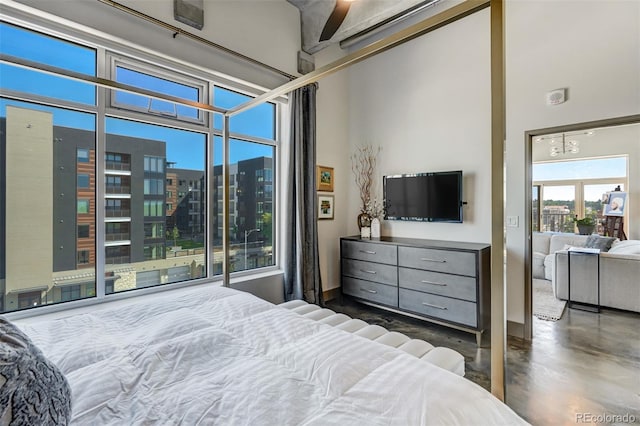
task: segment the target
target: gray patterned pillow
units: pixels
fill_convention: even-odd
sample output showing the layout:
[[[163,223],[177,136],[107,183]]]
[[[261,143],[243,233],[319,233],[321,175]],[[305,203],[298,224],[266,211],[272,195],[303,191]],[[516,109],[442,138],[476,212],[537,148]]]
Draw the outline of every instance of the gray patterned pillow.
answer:
[[[56,366],[46,358],[24,333],[4,318],[0,317],[0,425],[65,425],[69,423],[71,415],[71,391],[66,379]]]
[[[596,234],[592,234],[586,239],[585,247],[590,248],[595,248],[600,249],[601,252],[607,252],[611,248],[613,243],[617,239],[614,237],[603,237]]]

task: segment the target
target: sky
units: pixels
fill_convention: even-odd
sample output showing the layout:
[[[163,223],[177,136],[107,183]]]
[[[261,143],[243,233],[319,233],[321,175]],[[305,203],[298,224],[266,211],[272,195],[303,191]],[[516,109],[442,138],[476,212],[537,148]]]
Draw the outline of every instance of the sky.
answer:
[[[5,24],[0,24],[0,51],[3,53],[89,75],[96,76],[96,52],[92,49],[38,34]],[[176,129],[115,118],[106,118],[107,133],[164,141],[167,145],[167,161],[174,162],[177,168],[204,170],[205,164],[206,135],[202,133]],[[94,85],[50,75],[5,64],[0,64],[0,88],[56,98],[91,106],[96,105],[96,89]],[[199,100],[199,87],[174,82],[149,75],[137,70],[118,66],[116,78],[119,82],[195,101]],[[230,118],[230,132],[268,139],[275,140],[275,106],[271,103],[266,103]],[[93,114],[0,99],[0,116],[6,117],[6,105],[15,105],[52,113],[54,125],[96,131],[95,118]],[[129,93],[115,91],[115,101],[126,107],[153,111],[193,120],[199,117],[196,109]],[[273,147],[233,140],[230,144],[230,162],[234,163],[244,159],[273,155]],[[213,98],[217,107],[230,108],[248,101],[250,97],[219,87],[214,88]],[[214,165],[222,164],[221,149],[221,138],[216,137],[214,143]],[[214,128],[222,129],[223,115],[215,113],[214,118]]]
[[[570,180],[604,178],[621,178],[621,185],[625,178],[627,173],[627,158],[623,156],[619,157],[564,161],[538,163],[533,165],[533,182],[539,182],[553,180]],[[545,185],[544,198],[548,200],[573,200],[575,197],[575,190],[573,186],[562,185],[558,186],[553,186]],[[585,185],[585,200],[599,200],[604,192],[613,190],[615,185]]]

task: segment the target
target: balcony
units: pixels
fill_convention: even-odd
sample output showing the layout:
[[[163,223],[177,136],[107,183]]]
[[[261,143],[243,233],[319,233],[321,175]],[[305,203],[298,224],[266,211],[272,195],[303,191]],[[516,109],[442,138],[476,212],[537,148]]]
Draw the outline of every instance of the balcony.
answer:
[[[130,236],[129,232],[121,232],[119,233],[107,233],[105,236],[105,240],[108,241],[121,241],[130,240]]]
[[[573,220],[575,216],[575,214],[568,212],[551,212],[543,211],[541,219],[542,227],[541,231],[548,232],[566,232],[573,233],[575,230],[575,224]]]
[[[105,190],[106,194],[130,194],[131,192],[131,187],[128,185],[111,185],[107,184],[106,186],[105,184]]]
[[[105,212],[105,216],[108,217],[130,217],[131,215],[131,210],[129,209],[106,209]]]
[[[110,257],[106,257],[105,262],[107,264],[125,264],[130,263],[130,256],[112,256]]]
[[[128,163],[113,161],[105,161],[105,168],[106,170],[127,171],[131,171],[131,165],[132,164]]]

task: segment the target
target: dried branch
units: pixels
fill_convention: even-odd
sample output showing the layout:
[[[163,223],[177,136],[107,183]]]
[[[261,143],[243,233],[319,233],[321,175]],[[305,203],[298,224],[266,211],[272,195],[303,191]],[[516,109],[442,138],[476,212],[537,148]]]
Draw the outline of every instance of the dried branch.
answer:
[[[370,145],[356,147],[356,152],[350,155],[352,170],[355,178],[355,182],[360,192],[361,206],[361,212],[366,214],[371,198],[371,189],[374,183],[374,173],[376,168],[378,152],[382,149],[379,147],[375,148]]]

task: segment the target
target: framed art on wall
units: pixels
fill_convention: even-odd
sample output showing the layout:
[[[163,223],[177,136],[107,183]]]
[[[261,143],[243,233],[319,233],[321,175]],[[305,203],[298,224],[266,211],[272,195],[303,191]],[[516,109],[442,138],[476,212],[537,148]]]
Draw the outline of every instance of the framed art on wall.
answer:
[[[317,166],[317,190],[325,192],[333,192],[334,188],[334,169],[331,167]]]
[[[334,219],[334,195],[318,195],[318,219]]]

